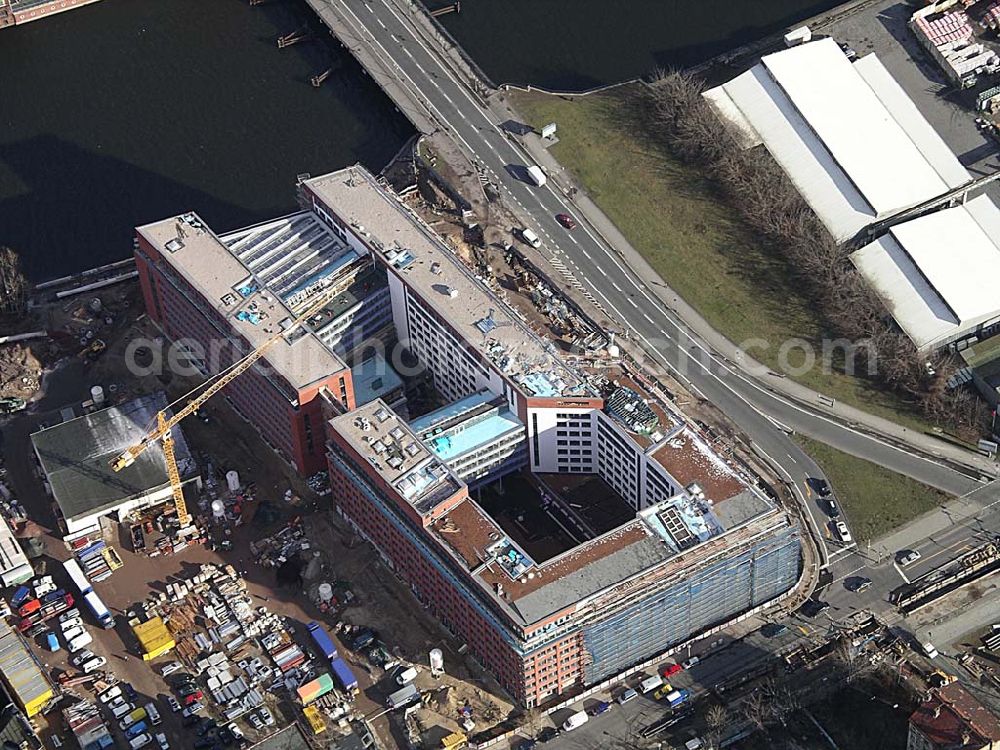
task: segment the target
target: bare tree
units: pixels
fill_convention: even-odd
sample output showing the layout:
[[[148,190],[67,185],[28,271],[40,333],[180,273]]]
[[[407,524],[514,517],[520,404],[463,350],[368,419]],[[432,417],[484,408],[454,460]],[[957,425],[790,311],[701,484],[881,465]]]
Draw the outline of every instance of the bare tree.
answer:
[[[708,728],[706,735],[709,747],[714,748],[718,747],[723,735],[725,727],[728,721],[728,711],[724,705],[716,704],[709,708],[706,715],[706,724]]]
[[[762,690],[756,689],[745,698],[741,707],[741,712],[748,722],[758,731],[766,733],[766,728],[771,715],[770,709]]]

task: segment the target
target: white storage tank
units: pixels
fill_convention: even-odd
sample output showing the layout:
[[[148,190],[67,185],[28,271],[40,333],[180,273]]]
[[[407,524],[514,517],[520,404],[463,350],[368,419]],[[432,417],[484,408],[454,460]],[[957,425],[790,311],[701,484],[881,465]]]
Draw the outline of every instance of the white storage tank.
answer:
[[[240,484],[238,472],[234,470],[229,470],[226,474],[227,485],[230,492],[236,492],[240,489]]]
[[[102,407],[105,403],[105,396],[103,387],[99,385],[94,385],[90,391],[92,401],[95,407]]]
[[[429,659],[431,670],[433,674],[440,674],[444,672],[443,650],[436,648],[429,651]]]
[[[318,589],[319,598],[322,603],[327,604],[333,599],[333,588],[331,584],[326,582],[319,584]]]
[[[225,514],[225,508],[224,503],[220,500],[214,500],[211,504],[211,508],[214,518],[222,518]]]

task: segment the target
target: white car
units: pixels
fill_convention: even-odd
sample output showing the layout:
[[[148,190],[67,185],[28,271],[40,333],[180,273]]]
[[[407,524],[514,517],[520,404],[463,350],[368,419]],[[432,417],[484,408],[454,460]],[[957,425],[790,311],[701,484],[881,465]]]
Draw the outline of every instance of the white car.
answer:
[[[169,743],[165,734],[163,733],[159,733],[154,736],[157,742],[160,750],[169,750]]]
[[[161,675],[165,677],[169,675],[182,669],[183,665],[179,662],[175,661],[169,663],[162,667],[161,671]]]
[[[64,632],[73,628],[83,628],[84,624],[81,617],[77,616],[60,622],[60,629]]]
[[[836,535],[840,542],[844,544],[849,544],[852,540],[850,532],[846,524],[842,521],[837,521],[834,526]]]
[[[58,619],[59,623],[63,623],[70,620],[75,619],[73,618],[80,619],[80,611],[76,608],[72,608],[67,610],[61,614]]]
[[[74,626],[63,630],[63,635],[64,639],[68,642],[73,640],[79,636],[83,635],[85,631],[82,626]]]
[[[115,685],[105,691],[98,696],[100,703],[109,704],[114,700],[122,695],[121,686]]]
[[[907,550],[899,555],[899,564],[902,566],[908,566],[921,559],[921,553],[916,550]]]
[[[111,708],[114,719],[120,719],[134,710],[135,706],[130,703],[124,702]]]
[[[265,726],[274,726],[275,720],[268,708],[265,707],[260,709],[260,717]]]
[[[542,242],[538,235],[528,228],[523,228],[520,232],[523,241],[532,247],[537,249],[541,246]]]
[[[80,668],[86,674],[96,671],[106,665],[107,661],[105,657],[101,656],[96,656],[82,664]]]
[[[264,725],[259,716],[255,713],[251,713],[247,719],[248,721],[255,730],[259,731],[263,729]]]
[[[143,733],[129,740],[129,747],[133,750],[138,750],[152,742],[153,740],[152,736],[147,733]]]
[[[97,656],[91,651],[87,649],[79,652],[71,658],[70,663],[74,666],[79,667],[85,662]]]
[[[115,710],[121,706],[125,706],[127,702],[124,696],[120,695],[109,700],[109,701],[106,705],[108,709],[114,713]]]

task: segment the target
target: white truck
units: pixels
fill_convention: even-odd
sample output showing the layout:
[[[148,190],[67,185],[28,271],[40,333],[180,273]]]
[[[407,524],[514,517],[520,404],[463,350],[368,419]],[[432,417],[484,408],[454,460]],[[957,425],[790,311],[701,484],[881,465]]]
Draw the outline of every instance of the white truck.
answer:
[[[545,185],[547,181],[547,178],[541,167],[536,165],[528,166],[526,171],[529,179],[536,186],[541,187]]]

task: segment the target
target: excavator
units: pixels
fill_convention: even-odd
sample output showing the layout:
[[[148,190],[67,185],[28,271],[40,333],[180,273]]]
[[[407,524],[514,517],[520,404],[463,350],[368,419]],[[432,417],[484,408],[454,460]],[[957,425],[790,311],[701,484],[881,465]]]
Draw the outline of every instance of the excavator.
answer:
[[[171,432],[172,428],[188,416],[197,412],[202,405],[235,379],[248,370],[276,343],[304,322],[319,312],[340,292],[335,286],[321,293],[306,310],[297,316],[289,327],[276,333],[251,352],[225,370],[209,378],[198,387],[205,389],[170,417],[165,409],[157,414],[156,423],[139,442],[131,446],[111,461],[111,469],[118,472],[132,465],[141,454],[157,441],[161,443],[178,520],[181,530],[190,524],[191,518],[186,505],[174,451],[174,442]]]

